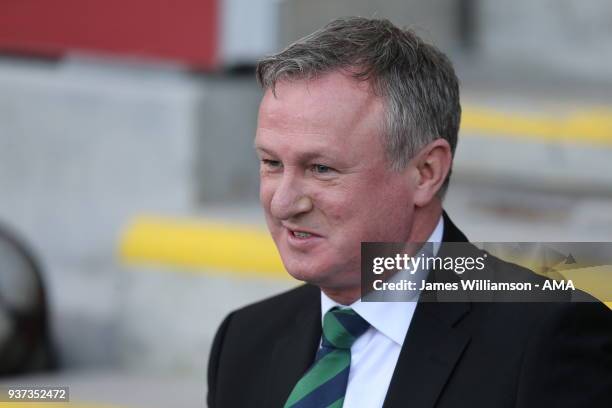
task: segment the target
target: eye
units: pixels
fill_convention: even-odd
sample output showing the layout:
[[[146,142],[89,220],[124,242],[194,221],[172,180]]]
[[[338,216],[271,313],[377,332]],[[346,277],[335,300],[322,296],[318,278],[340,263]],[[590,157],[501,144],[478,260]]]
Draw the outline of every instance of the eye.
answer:
[[[279,160],[262,159],[261,162],[263,166],[264,167],[270,170],[274,170],[278,169],[282,167],[282,164]]]
[[[312,167],[313,172],[319,174],[328,174],[332,172],[334,170],[330,167],[325,165],[319,164],[314,164]]]

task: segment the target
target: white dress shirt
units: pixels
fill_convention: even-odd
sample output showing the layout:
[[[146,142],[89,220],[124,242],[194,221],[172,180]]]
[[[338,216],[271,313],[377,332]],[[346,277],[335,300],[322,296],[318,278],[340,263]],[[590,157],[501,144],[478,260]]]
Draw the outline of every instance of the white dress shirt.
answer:
[[[343,408],[356,408],[365,407],[369,408],[382,407],[404,340],[412,319],[417,303],[413,301],[407,302],[363,302],[359,299],[349,306],[357,313],[367,321],[371,326],[366,332],[355,341],[351,348],[351,361],[348,384],[344,401]],[[434,242],[434,254],[436,253],[443,236],[443,221],[442,216],[427,242]],[[337,303],[321,292],[321,305],[322,317],[334,306],[346,307]]]

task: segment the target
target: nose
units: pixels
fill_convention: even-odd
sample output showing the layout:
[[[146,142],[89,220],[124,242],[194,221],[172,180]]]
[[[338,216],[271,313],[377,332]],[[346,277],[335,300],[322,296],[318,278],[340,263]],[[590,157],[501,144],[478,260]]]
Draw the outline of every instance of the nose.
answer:
[[[276,219],[287,220],[308,212],[312,210],[313,204],[311,199],[305,191],[303,183],[297,175],[286,169],[274,192],[270,205],[270,212]]]

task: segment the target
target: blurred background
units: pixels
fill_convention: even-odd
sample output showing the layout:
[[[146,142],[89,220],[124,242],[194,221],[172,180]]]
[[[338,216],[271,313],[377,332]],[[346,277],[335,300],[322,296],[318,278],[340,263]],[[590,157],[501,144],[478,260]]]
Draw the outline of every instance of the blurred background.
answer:
[[[252,148],[260,91],[253,77],[256,58],[278,50],[336,17],[353,15],[384,17],[415,30],[450,56],[462,82],[463,121],[452,181],[444,207],[472,241],[612,241],[612,3],[605,0],[189,0],[0,0],[0,385],[70,385],[71,407],[199,407],[205,405],[207,356],[216,328],[228,311],[298,284],[286,277],[267,233],[258,203],[258,164]]]

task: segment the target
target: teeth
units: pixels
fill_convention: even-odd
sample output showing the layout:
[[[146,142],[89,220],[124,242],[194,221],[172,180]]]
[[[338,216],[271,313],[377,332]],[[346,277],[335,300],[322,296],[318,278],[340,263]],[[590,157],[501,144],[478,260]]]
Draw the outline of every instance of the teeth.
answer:
[[[311,234],[310,233],[295,231],[293,235],[299,238],[306,238],[311,236]]]

